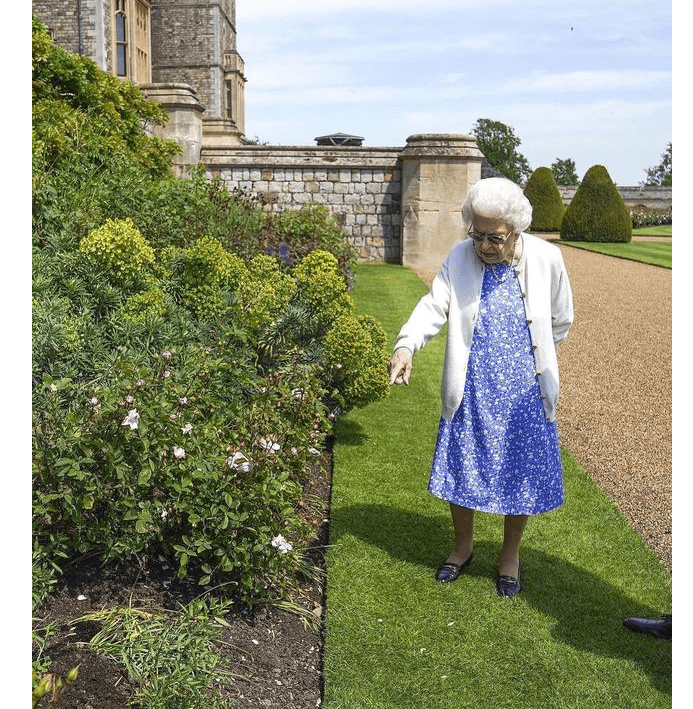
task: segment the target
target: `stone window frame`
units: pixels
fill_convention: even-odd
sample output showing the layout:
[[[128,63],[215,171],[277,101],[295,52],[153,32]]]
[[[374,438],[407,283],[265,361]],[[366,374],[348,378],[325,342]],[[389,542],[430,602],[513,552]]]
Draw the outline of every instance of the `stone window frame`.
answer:
[[[113,62],[112,73],[122,79],[128,80],[136,84],[146,84],[151,83],[151,8],[149,0],[111,0],[112,14],[112,32]],[[119,31],[121,26],[123,31],[122,38]],[[120,17],[124,18],[119,22]]]

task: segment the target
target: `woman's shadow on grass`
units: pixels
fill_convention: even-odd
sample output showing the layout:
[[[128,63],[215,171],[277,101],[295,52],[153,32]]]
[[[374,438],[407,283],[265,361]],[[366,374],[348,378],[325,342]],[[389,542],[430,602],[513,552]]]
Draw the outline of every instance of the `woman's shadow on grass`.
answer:
[[[556,621],[552,634],[555,639],[579,650],[604,656],[625,659],[641,667],[649,675],[653,688],[666,693],[671,693],[671,670],[665,677],[660,669],[663,665],[671,667],[671,643],[635,634],[623,627],[622,620],[626,616],[659,617],[666,609],[649,607],[598,576],[563,559],[528,545],[523,548],[522,557],[525,584],[522,593],[523,600]],[[331,528],[356,537],[387,552],[392,558],[416,565],[430,571],[431,583],[435,583],[434,572],[443,557],[437,558],[432,550],[439,549],[444,557],[450,547],[450,528],[437,516],[425,516],[408,510],[394,509],[385,504],[353,504],[331,512]],[[475,559],[467,575],[493,578],[500,545],[481,540],[475,544]],[[331,538],[329,543],[339,545],[339,538]]]

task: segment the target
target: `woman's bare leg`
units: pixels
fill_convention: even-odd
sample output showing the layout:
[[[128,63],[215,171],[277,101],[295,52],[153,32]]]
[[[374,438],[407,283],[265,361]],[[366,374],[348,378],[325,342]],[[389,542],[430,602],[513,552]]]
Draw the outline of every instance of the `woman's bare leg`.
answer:
[[[450,507],[453,524],[455,538],[453,550],[447,559],[448,563],[462,564],[468,559],[473,549],[473,532],[474,510],[450,503]]]
[[[520,544],[526,523],[528,519],[528,515],[506,515],[504,522],[504,538],[499,563],[499,575],[506,575],[514,578],[518,578]]]

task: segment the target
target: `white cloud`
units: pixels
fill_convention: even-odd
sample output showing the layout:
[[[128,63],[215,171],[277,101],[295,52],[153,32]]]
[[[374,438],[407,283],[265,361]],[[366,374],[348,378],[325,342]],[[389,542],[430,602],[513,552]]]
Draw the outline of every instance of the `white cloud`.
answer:
[[[419,0],[299,0],[288,2],[242,0],[237,6],[238,48],[246,61],[246,127],[249,135],[283,145],[311,144],[313,136],[339,131],[365,136],[366,145],[403,145],[408,135],[424,132],[467,133],[480,116],[510,124],[522,141],[520,149],[534,167],[559,157],[571,157],[586,168],[600,158],[619,173],[611,176],[625,184],[641,178],[643,168],[655,163],[671,136],[671,60],[667,29],[671,26],[670,7],[645,0],[523,0],[522,4],[508,0],[431,0],[423,10]]]
[[[237,15],[249,20],[287,16],[296,17],[308,15],[325,17],[329,15],[344,14],[346,19],[352,18],[357,11],[367,10],[371,13],[378,12],[413,13],[420,14],[422,10],[421,0],[371,0],[302,0],[267,0],[253,1],[247,0],[237,7]],[[428,0],[425,7],[425,13],[446,12],[459,12],[469,8],[494,5],[513,4],[513,0]]]
[[[509,82],[503,87],[504,91],[574,92],[610,90],[620,90],[662,88],[671,84],[671,73],[662,71],[622,70],[596,70],[592,71],[575,71],[571,72],[539,74],[520,78]]]

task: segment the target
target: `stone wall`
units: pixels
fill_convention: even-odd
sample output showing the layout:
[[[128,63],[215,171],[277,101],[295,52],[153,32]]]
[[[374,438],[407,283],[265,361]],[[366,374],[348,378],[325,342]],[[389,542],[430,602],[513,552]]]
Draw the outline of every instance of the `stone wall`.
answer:
[[[111,71],[111,44],[110,40],[111,28],[111,0],[49,0],[32,0],[32,10],[51,31],[56,44],[72,53],[85,55],[93,59],[100,68],[106,71]]]
[[[628,186],[616,186],[627,207],[643,206],[656,209],[668,209],[672,208],[672,188]],[[571,186],[558,186],[559,192],[566,206],[570,204],[578,188]]]
[[[207,175],[220,177],[229,189],[241,188],[262,198],[270,211],[280,212],[288,208],[298,209],[307,202],[326,205],[337,217],[349,241],[357,248],[360,258],[367,260],[398,261],[400,256],[401,188],[400,148],[376,147],[261,146],[250,145],[230,150],[212,150],[203,148],[200,161],[207,166]]]
[[[152,56],[152,84],[186,84],[192,86],[204,111],[202,119],[205,140],[217,145],[237,145],[241,143],[244,110],[243,101],[243,63],[236,51],[235,0],[151,0]],[[233,108],[229,105],[233,94],[238,105]],[[234,112],[241,127],[233,123],[231,116]],[[227,82],[232,79],[236,82],[231,92]],[[229,56],[235,59],[229,67]]]
[[[360,259],[401,263],[414,268],[437,271],[451,247],[461,236],[460,205],[469,187],[480,179],[482,155],[471,136],[456,134],[421,134],[410,136],[405,147],[321,146],[243,146],[232,148],[211,148],[203,144],[199,161],[206,166],[208,178],[219,177],[230,191],[239,188],[263,198],[269,211],[278,212],[298,208],[309,202],[325,205],[337,216],[348,241],[356,247]]]

